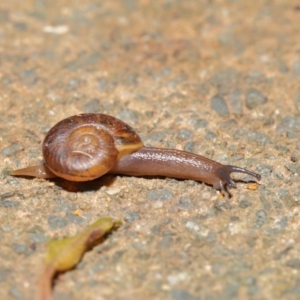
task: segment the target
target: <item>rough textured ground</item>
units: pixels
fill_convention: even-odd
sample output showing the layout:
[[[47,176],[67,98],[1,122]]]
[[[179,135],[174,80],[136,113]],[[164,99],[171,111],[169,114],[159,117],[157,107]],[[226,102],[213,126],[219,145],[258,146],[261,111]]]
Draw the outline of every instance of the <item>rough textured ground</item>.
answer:
[[[0,2],[0,251],[0,299],[33,299],[37,280],[41,271],[46,241],[51,238],[73,235],[101,216],[112,216],[124,220],[124,226],[110,236],[105,242],[88,253],[76,269],[58,277],[54,291],[54,299],[164,299],[181,300],[208,299],[300,299],[300,232],[299,228],[300,190],[299,186],[300,72],[299,3],[282,0],[258,1],[236,0],[204,1],[148,0],[100,1],[75,1],[15,0]],[[63,118],[83,112],[102,112],[118,117],[132,125],[148,145],[181,149],[201,154],[226,164],[234,164],[259,172],[263,177],[257,189],[241,181],[230,197],[223,197],[209,186],[197,182],[158,178],[153,179],[118,176],[108,176],[87,184],[74,184],[60,180],[52,181],[10,177],[10,170],[25,166],[42,163],[41,143],[48,129]],[[247,176],[234,176],[249,181]]]

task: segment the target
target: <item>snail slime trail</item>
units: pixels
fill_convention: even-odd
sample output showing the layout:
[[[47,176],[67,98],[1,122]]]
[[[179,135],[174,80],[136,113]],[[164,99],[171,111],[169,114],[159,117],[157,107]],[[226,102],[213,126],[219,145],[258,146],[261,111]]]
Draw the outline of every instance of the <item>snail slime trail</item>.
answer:
[[[146,147],[134,129],[122,121],[109,115],[87,113],[66,118],[52,127],[44,139],[42,147],[45,166],[34,166],[16,170],[10,173],[14,176],[29,176],[43,178],[60,177],[72,181],[87,181],[95,179],[107,173],[137,176],[162,176],[183,179],[187,179],[204,182],[225,194],[225,187],[237,187],[230,174],[234,172],[249,174],[258,180],[262,177],[257,173],[235,166],[222,164],[197,154],[173,149]]]

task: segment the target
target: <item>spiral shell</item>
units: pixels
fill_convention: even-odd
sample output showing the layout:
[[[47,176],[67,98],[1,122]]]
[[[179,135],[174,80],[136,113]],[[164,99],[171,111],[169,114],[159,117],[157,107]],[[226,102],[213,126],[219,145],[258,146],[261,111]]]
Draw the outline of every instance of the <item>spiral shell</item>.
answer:
[[[83,181],[92,180],[101,176],[106,173],[111,169],[118,159],[126,155],[134,152],[143,147],[143,143],[137,133],[128,125],[120,120],[108,115],[100,114],[93,114],[82,114],[70,117],[59,122],[49,131],[44,140],[43,145],[43,154],[46,166],[55,174],[60,177],[73,181]]]

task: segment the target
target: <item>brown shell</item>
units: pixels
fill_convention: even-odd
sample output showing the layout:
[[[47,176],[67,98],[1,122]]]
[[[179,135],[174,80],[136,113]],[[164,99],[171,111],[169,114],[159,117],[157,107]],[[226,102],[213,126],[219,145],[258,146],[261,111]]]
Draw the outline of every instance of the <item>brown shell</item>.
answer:
[[[70,117],[59,122],[49,131],[44,140],[43,145],[43,154],[46,166],[56,175],[65,179],[75,181],[83,181],[92,180],[108,172],[113,166],[118,159],[127,154],[134,152],[143,147],[143,143],[137,133],[128,125],[120,120],[108,115],[87,113]]]

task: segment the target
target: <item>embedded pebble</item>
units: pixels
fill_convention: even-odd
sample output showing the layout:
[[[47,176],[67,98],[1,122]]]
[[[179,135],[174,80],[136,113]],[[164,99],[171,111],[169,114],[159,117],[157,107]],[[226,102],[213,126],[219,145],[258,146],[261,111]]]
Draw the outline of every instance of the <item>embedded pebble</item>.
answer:
[[[128,213],[127,211],[124,217],[124,219],[128,222],[132,222],[140,219],[141,218],[139,212],[135,211],[129,211]]]
[[[50,215],[48,218],[48,224],[51,230],[55,230],[63,228],[67,226],[69,222],[66,218],[60,217],[61,216]]]
[[[192,138],[193,137],[193,133],[189,130],[185,128],[183,128],[179,130],[177,134],[177,137],[182,140],[187,140]]]
[[[215,111],[221,116],[228,116],[229,112],[227,105],[223,97],[219,95],[215,95],[215,96],[211,98],[211,108]]]
[[[20,76],[22,83],[28,86],[31,86],[37,83],[38,79],[35,69],[27,69],[29,70],[25,70],[21,72],[20,71]]]
[[[256,108],[258,106],[267,102],[268,100],[269,99],[258,90],[253,88],[251,88],[247,91],[246,100],[246,106],[250,109]]]
[[[188,122],[193,126],[195,130],[197,130],[201,128],[205,128],[209,125],[208,124],[207,120],[200,118],[190,118]]]
[[[11,296],[16,300],[21,300],[25,299],[22,294],[20,288],[16,286],[14,286],[10,288],[9,291],[9,295]]]
[[[181,197],[178,202],[177,205],[179,208],[184,209],[192,209],[194,206],[192,201],[190,201],[192,200],[186,197]]]
[[[217,135],[213,132],[212,131],[208,131],[205,136],[206,140],[213,140],[217,138]]]
[[[241,200],[239,203],[239,207],[242,208],[246,208],[252,205],[252,203],[247,200]]]
[[[11,271],[10,269],[3,267],[1,267],[0,270],[0,282],[1,282],[5,281],[8,277]]]
[[[238,74],[236,70],[232,69],[227,69],[220,72],[219,72],[210,80],[213,85],[218,89],[218,93],[222,95],[227,94],[236,83],[236,82],[238,79]]]
[[[19,201],[9,200],[5,200],[1,202],[0,203],[0,207],[11,208],[16,208],[20,206],[20,202]]]
[[[125,122],[131,121],[129,122],[133,123],[137,123],[139,118],[139,113],[136,111],[129,109],[122,109],[119,115],[119,118]]]
[[[255,71],[250,71],[248,74],[247,79],[246,77],[246,82],[249,84],[258,84],[262,82],[263,80],[264,82],[264,75],[261,71],[257,70],[253,70]]]
[[[285,264],[286,264],[286,266],[297,269],[300,269],[300,259],[296,258],[292,259],[287,260]]]
[[[300,76],[300,61],[297,61],[293,64],[292,69],[293,75],[298,76]]]
[[[173,198],[173,194],[170,190],[164,189],[155,189],[148,192],[147,197],[148,200],[153,201],[165,201],[169,200]]]
[[[257,217],[253,227],[256,229],[259,229],[262,225],[263,227],[263,224],[267,223],[267,213],[263,210],[258,210],[256,213],[256,215]]]
[[[265,145],[270,143],[271,141],[270,137],[268,135],[261,133],[257,131],[251,130],[246,130],[239,128],[241,129],[237,129],[233,135],[234,138],[236,139],[243,138],[247,138],[251,141],[254,141],[258,143],[258,144]]]
[[[181,290],[175,289],[170,291],[170,297],[174,300],[199,300],[199,297],[192,296],[187,290]]]
[[[243,111],[243,104],[242,95],[241,91],[237,90],[233,90],[235,91],[231,92],[228,98],[228,102],[231,109],[232,113],[238,116],[242,115]]]
[[[84,104],[82,108],[83,112],[90,113],[96,113],[101,111],[102,109],[102,107],[100,103],[100,100],[96,98],[92,99]]]
[[[21,254],[25,252],[26,252],[27,248],[27,245],[26,244],[14,243],[11,246],[11,247],[16,253]]]
[[[300,164],[296,163],[288,163],[284,165],[286,169],[293,173],[293,174],[298,175],[300,174]]]
[[[279,134],[288,133],[294,133],[295,130],[299,130],[300,128],[300,123],[299,118],[290,115],[288,116],[287,116],[277,125],[276,130]]]
[[[13,144],[9,146],[2,149],[2,154],[4,157],[8,157],[14,155],[19,152],[23,150],[24,149],[23,146],[17,144]]]

